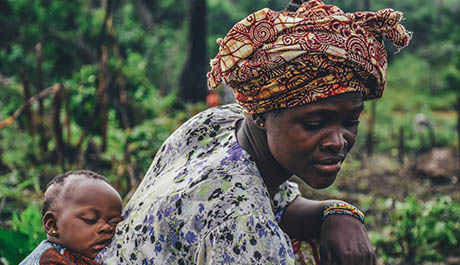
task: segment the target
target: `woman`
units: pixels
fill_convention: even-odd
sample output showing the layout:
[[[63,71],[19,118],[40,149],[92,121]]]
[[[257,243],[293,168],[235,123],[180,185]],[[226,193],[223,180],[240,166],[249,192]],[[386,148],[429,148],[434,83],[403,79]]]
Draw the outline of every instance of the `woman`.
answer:
[[[354,144],[364,100],[381,97],[385,83],[386,57],[382,39],[388,38],[401,48],[408,44],[410,36],[399,23],[403,14],[387,9],[375,13],[365,12],[345,14],[338,7],[325,5],[319,0],[302,3],[296,12],[280,12],[264,9],[252,14],[234,26],[223,40],[218,40],[220,47],[219,53],[211,63],[212,69],[208,76],[209,87],[215,88],[222,82],[233,88],[238,105],[234,104],[207,110],[189,120],[168,138],[155,157],[144,179],[126,207],[112,244],[97,259],[104,264],[294,264],[296,260],[302,264],[376,264],[375,257],[364,227],[362,213],[353,206],[337,200],[317,201],[302,198],[296,185],[286,181],[293,175],[297,175],[314,188],[325,188],[333,183],[344,159]],[[302,245],[301,251],[291,244],[291,239],[307,240],[319,239],[321,262],[314,246]]]

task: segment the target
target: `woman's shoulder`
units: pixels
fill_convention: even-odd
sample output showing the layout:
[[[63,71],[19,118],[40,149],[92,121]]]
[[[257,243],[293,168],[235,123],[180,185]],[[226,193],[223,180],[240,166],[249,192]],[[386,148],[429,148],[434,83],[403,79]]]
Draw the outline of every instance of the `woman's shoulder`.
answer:
[[[192,120],[196,118],[196,119],[212,117],[219,118],[223,117],[224,118],[241,118],[245,112],[243,108],[239,105],[235,103],[233,103],[210,108],[209,108],[199,113],[192,118]]]
[[[234,126],[235,121],[244,118],[244,110],[240,105],[236,104],[229,104],[207,109],[197,114],[184,123],[178,130],[180,132],[188,132],[202,128],[210,127],[210,124],[214,128],[222,129],[223,127],[228,128]]]
[[[209,157],[215,157],[215,152],[223,152],[223,150],[229,148],[232,143],[236,142],[235,129],[236,121],[243,118],[242,108],[235,104],[232,104],[208,109],[194,116],[186,122],[172,134],[168,138],[162,145],[156,155],[152,165],[152,170],[146,174],[156,176],[169,169],[173,169],[176,171],[190,167],[190,163],[196,160],[207,160],[208,164],[212,159]]]

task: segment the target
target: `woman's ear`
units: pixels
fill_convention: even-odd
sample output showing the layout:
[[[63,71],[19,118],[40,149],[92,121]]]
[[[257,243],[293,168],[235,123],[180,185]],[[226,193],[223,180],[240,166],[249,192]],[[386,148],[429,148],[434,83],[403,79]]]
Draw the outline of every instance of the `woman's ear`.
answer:
[[[267,129],[266,128],[266,120],[263,114],[252,114],[251,117],[253,121],[256,126],[257,127],[263,130]]]
[[[47,211],[44,215],[42,219],[43,227],[45,231],[49,236],[53,237],[58,238],[59,236],[57,225],[57,218],[56,213],[55,213],[51,211]]]

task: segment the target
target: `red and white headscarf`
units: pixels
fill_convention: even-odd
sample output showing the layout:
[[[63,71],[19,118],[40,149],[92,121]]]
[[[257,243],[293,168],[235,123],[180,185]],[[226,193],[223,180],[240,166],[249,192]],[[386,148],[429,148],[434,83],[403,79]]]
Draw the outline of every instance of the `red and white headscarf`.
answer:
[[[403,13],[390,9],[385,9],[374,12],[345,13],[336,6],[326,5],[319,0],[313,0],[302,4],[296,12],[278,12],[265,8],[250,15],[235,25],[224,38],[218,40],[220,47],[218,55],[211,62],[211,70],[208,74],[208,88],[216,88],[222,81],[233,88],[236,100],[249,113],[263,113],[271,110],[298,106],[334,95],[354,91],[361,92],[365,100],[381,97],[385,86],[387,58],[383,40],[389,38],[399,49],[407,46],[412,36],[400,23]]]

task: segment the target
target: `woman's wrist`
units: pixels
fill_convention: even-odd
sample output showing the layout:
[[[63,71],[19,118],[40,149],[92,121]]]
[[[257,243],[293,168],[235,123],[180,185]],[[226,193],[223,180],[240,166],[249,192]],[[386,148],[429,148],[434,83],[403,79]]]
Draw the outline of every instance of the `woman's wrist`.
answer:
[[[356,207],[348,203],[344,202],[337,202],[326,205],[323,209],[322,219],[324,223],[326,218],[330,215],[337,214],[348,215],[353,217],[357,219],[362,223],[364,224],[364,219],[365,217],[363,213]]]

